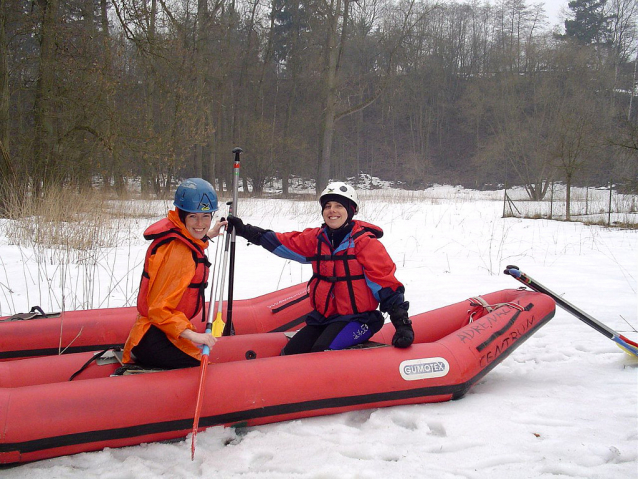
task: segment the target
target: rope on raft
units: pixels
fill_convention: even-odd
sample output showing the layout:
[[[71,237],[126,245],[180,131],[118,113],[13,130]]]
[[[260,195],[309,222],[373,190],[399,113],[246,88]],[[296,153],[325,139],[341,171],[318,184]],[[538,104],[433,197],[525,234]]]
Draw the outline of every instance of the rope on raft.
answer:
[[[525,309],[519,304],[511,302],[504,302],[500,303],[490,304],[484,299],[480,296],[468,298],[470,305],[475,308],[477,307],[481,307],[489,313],[493,312],[493,311],[502,307],[507,306],[522,311]],[[469,316],[469,323],[473,322],[474,318],[478,311],[468,310]]]

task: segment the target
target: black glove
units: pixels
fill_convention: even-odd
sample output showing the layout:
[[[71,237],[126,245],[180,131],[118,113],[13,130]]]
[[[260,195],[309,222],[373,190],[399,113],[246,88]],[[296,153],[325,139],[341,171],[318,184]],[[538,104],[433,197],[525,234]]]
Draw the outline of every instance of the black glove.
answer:
[[[238,217],[234,216],[229,216],[227,220],[229,225],[229,233],[235,230],[236,235],[243,237],[251,243],[255,244],[260,245],[261,236],[267,230],[248,224],[244,224],[242,220]]]
[[[399,306],[390,311],[390,319],[396,330],[396,331],[392,339],[392,345],[398,348],[407,348],[414,342],[414,332],[412,326],[412,322],[409,318],[407,310]]]

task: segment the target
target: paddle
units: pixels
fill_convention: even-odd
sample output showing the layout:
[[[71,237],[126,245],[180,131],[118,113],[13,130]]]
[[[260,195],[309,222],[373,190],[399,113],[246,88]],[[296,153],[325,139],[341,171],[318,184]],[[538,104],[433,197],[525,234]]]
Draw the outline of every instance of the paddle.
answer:
[[[548,295],[561,307],[581,320],[597,331],[614,341],[622,349],[629,354],[638,357],[638,343],[632,341],[605,325],[567,301],[519,270],[518,266],[508,265],[503,273],[511,276],[523,284],[538,292]]]
[[[202,354],[200,370],[200,375],[199,388],[194,419],[192,434],[191,451],[191,460],[194,460],[196,444],[196,438],[204,392],[204,386],[207,368],[208,360],[209,348],[205,345]],[[211,331],[207,328],[206,333]]]
[[[223,259],[221,262],[221,270],[220,281],[218,287],[217,313],[214,321],[212,325],[212,334],[216,337],[221,337],[225,324],[222,318],[224,286],[226,279],[226,269],[231,235],[227,233],[225,240],[225,245],[223,253]],[[228,202],[229,208],[229,215],[232,214],[232,202]]]
[[[214,323],[212,320],[212,314],[213,306],[209,303],[209,313],[206,328],[206,333],[212,334],[216,337],[221,336],[224,330],[224,323],[222,319],[223,301],[223,294],[230,239],[232,237],[234,245],[235,234],[233,230],[232,234],[227,234],[225,244],[221,269],[221,277],[218,289],[217,313]],[[193,425],[191,447],[191,460],[194,460],[196,445],[196,439],[204,394],[207,368],[210,349],[204,344],[201,357],[199,386]],[[236,148],[232,150],[235,155],[234,163],[235,175],[233,186],[233,202],[228,202],[229,206],[229,214],[232,214],[233,208],[236,204],[237,198],[239,166],[239,155],[242,151],[241,148]],[[231,309],[230,302],[232,301],[229,288],[229,303],[228,308]],[[211,304],[213,300],[213,291],[211,291]]]
[[[204,387],[210,349],[206,344],[202,349],[202,354],[200,366],[200,377],[198,394],[196,404],[192,435],[191,452],[191,460],[194,460],[195,449],[196,445],[196,438],[204,392]],[[209,307],[206,326],[205,333],[209,334],[213,334],[213,312],[215,309],[214,304],[215,280],[219,278],[219,272],[222,272],[222,278],[219,285],[217,286],[217,290],[223,290],[223,287],[225,264],[222,266],[221,257],[218,263],[219,249],[219,242],[217,242],[217,247],[215,253],[215,258],[213,270],[213,277],[211,281],[211,290],[209,303]],[[219,309],[221,310],[221,298],[219,304]],[[221,316],[221,311],[218,311],[218,316]],[[216,269],[219,264],[219,271]]]
[[[229,273],[228,296],[228,301],[226,323],[223,331],[223,335],[226,336],[234,335],[234,330],[232,322],[233,308],[234,276],[235,263],[236,235],[235,230],[231,228],[231,243],[230,258]],[[236,214],[237,210],[238,194],[238,187],[240,167],[240,155],[243,150],[237,147],[232,150],[234,155],[233,176],[233,209],[229,214]]]

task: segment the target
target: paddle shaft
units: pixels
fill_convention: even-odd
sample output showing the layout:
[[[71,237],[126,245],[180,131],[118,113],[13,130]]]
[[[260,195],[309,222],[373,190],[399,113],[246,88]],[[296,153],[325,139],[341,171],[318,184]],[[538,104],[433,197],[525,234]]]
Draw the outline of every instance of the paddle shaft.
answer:
[[[638,344],[626,338],[594,318],[574,305],[567,301],[526,274],[520,271],[517,266],[508,265],[503,273],[511,276],[523,284],[538,292],[549,296],[561,307],[597,331],[616,342],[624,349],[635,355],[638,355]]]
[[[204,388],[210,348],[205,344],[202,349],[202,355],[200,365],[200,377],[193,424],[191,448],[191,460],[194,460],[196,444],[196,438],[204,392]],[[206,334],[212,334],[214,305],[215,279],[219,276],[217,271],[218,259],[219,241],[215,251],[215,259],[212,273],[211,284],[211,288],[207,321],[205,331]],[[220,268],[224,268],[219,262]],[[223,286],[223,278],[222,283]]]
[[[231,271],[229,279],[229,296],[227,310],[227,320],[224,332],[228,329],[229,335],[232,327],[231,323],[232,305],[232,289],[234,270],[235,230],[233,230],[230,236],[226,237],[223,259],[221,267],[221,281],[220,279],[217,319],[221,321],[223,305],[223,291],[225,282],[226,262],[228,258],[229,240],[231,244]],[[204,395],[204,388],[207,376],[206,373],[210,350],[208,346],[204,345],[202,352],[202,356],[200,366],[200,379],[192,432],[191,453],[191,460],[194,460],[198,427]],[[233,214],[233,208],[236,208],[238,187],[239,167],[241,148],[233,148],[234,160],[233,199],[229,209],[229,214]],[[212,315],[213,305],[209,304],[209,319],[206,326],[206,333],[211,334],[213,326]],[[213,293],[211,289],[211,303],[213,299]]]
[[[206,344],[202,349],[202,354],[200,366],[200,376],[199,385],[194,417],[191,445],[191,460],[194,460],[196,444],[196,439],[201,409],[203,402],[207,368],[210,349]],[[223,255],[223,259],[220,263],[221,276],[218,288],[217,313],[214,323],[218,323],[222,322],[223,298],[223,293],[225,280],[226,266],[228,255],[229,236],[227,234],[226,238],[225,247]],[[208,334],[213,334],[213,330],[212,311],[215,309],[213,305],[213,293],[211,290],[211,298],[209,306],[209,320],[207,323],[205,332]]]
[[[236,234],[233,228],[231,234],[231,239],[229,271],[228,300],[226,323],[223,333],[224,336],[229,336],[234,334],[234,330],[232,321],[233,307],[234,281],[235,260],[236,242]],[[231,214],[237,215],[238,195],[240,164],[240,156],[242,149],[238,147],[233,149],[234,158],[233,173],[233,197],[232,210]]]
[[[191,460],[194,460],[196,444],[196,439],[201,410],[202,402],[203,404],[204,389],[208,360],[208,353],[202,355],[200,369],[200,382],[196,404],[192,434],[191,449]],[[203,348],[208,349],[206,346]]]
[[[226,325],[224,328],[224,333],[228,329],[229,335],[232,327],[231,321],[233,296],[233,279],[235,267],[235,229],[229,237],[226,237],[226,243],[224,249],[224,259],[221,266],[221,279],[219,289],[219,299],[217,303],[217,320],[221,321],[224,295],[224,285],[226,278],[226,261],[228,258],[228,247],[229,239],[231,245],[230,252],[230,268],[228,290],[228,306],[226,312]],[[202,359],[200,364],[199,387],[197,394],[197,401],[195,405],[195,415],[193,419],[193,433],[191,441],[191,461],[195,459],[195,447],[197,443],[197,429],[204,399],[204,385],[206,382],[206,371],[208,364],[208,356],[210,352],[210,348],[204,344],[202,351]],[[233,208],[237,207],[237,195],[239,175],[239,156],[242,151],[242,148],[234,148],[233,152],[235,155],[234,163],[233,190],[233,200],[229,209],[229,214],[233,214]],[[213,326],[212,304],[213,298],[213,288],[211,288],[211,296],[208,319],[206,323],[206,334],[212,334]]]
[[[224,323],[222,318],[223,308],[223,301],[224,289],[226,281],[226,275],[230,243],[230,235],[226,234],[225,245],[223,253],[223,258],[221,262],[221,273],[218,288],[217,311],[216,317],[213,323],[213,329],[212,334],[216,337],[221,336],[224,328]],[[231,202],[229,202],[229,214],[232,207]]]

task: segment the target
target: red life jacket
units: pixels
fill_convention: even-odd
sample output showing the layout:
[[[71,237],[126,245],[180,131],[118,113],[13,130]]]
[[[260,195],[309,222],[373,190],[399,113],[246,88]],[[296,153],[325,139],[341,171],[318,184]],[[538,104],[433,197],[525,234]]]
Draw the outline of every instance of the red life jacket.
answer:
[[[145,239],[153,241],[147,250],[140,285],[137,301],[137,310],[143,316],[148,317],[149,308],[148,301],[148,293],[150,278],[148,271],[149,260],[156,252],[159,247],[172,241],[177,240],[181,241],[190,248],[196,267],[195,273],[186,291],[183,295],[176,309],[184,313],[188,319],[192,319],[203,307],[205,300],[205,292],[210,267],[210,263],[202,248],[187,237],[167,218],[166,218],[148,227],[144,234]]]
[[[337,253],[332,252],[328,241],[318,238],[316,255],[305,259],[312,262],[313,274],[307,285],[314,308],[324,316],[356,314],[375,310],[379,304],[367,284],[364,270],[355,253],[355,245],[365,237],[369,239],[376,238],[376,233],[368,229],[357,228],[353,232],[348,248]]]

